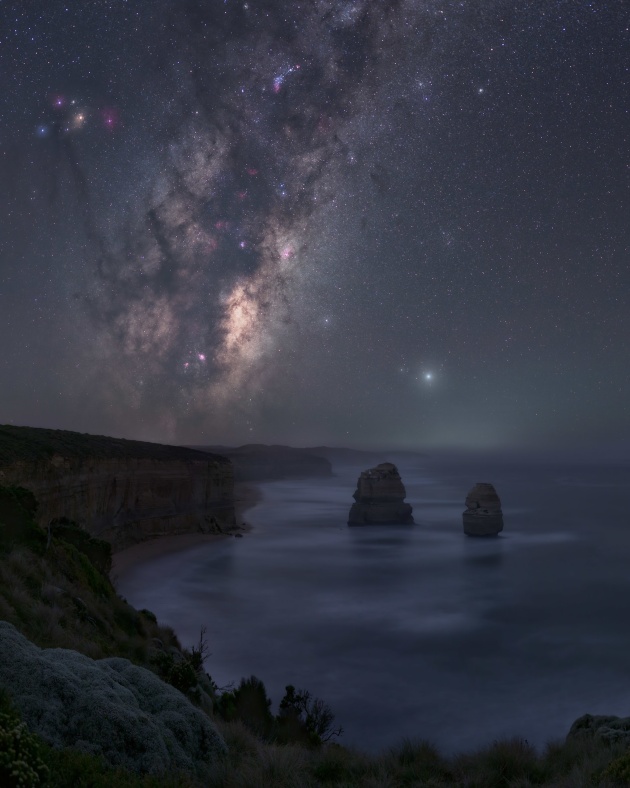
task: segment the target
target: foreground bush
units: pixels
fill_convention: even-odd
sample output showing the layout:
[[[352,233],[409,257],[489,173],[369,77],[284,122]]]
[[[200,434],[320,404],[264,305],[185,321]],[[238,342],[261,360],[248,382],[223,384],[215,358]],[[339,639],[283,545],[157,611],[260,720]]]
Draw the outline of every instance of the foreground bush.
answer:
[[[48,767],[44,763],[41,756],[41,746],[38,738],[29,732],[25,723],[21,722],[12,714],[0,713],[0,784],[6,788],[16,788],[20,786],[31,788],[47,784],[49,773]]]
[[[218,714],[226,721],[240,721],[263,740],[279,744],[291,744],[296,743],[312,747],[319,747],[334,736],[340,736],[343,731],[341,727],[333,729],[334,715],[329,706],[306,690],[296,690],[293,685],[288,685],[284,696],[280,702],[278,715],[274,716],[270,710],[272,702],[268,696],[263,682],[254,675],[247,679],[242,679],[236,689],[225,691],[219,695],[215,707]]]
[[[12,699],[30,728],[56,748],[71,746],[84,752],[103,756],[109,764],[140,772],[155,773],[182,770],[193,772],[202,769],[225,754],[225,745],[208,716],[194,706],[182,694],[149,671],[121,658],[111,658],[95,661],[77,652],[63,649],[41,650],[24,638],[11,624],[0,622],[0,685],[10,688]]]

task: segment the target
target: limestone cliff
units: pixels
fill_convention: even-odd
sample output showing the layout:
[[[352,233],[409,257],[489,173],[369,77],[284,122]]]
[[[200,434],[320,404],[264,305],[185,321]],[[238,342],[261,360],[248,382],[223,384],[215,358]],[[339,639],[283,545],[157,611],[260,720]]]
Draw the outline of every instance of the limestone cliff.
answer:
[[[357,482],[357,489],[353,496],[355,501],[350,510],[348,521],[348,525],[381,524],[413,524],[412,507],[404,501],[406,492],[397,468],[394,464],[386,462],[378,465],[361,473]]]
[[[0,484],[24,486],[34,493],[39,503],[37,519],[44,527],[54,518],[66,517],[77,522],[92,535],[110,542],[114,551],[156,536],[192,532],[209,532],[234,525],[233,472],[231,463],[225,457],[180,447],[95,436],[65,431],[7,426],[0,426]]]
[[[463,526],[465,534],[471,536],[495,536],[503,530],[503,519],[500,499],[493,485],[489,483],[477,483],[468,493],[465,501],[466,509],[463,514]]]

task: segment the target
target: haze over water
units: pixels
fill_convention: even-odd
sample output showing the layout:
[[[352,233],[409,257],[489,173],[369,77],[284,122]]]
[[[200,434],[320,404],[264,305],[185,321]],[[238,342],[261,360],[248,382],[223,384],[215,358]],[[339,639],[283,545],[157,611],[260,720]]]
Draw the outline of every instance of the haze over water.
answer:
[[[348,527],[346,521],[359,471],[367,465],[334,465],[335,478],[262,483],[263,500],[245,516],[255,528],[242,539],[219,540],[144,563],[119,576],[116,589],[135,607],[153,610],[161,623],[173,626],[185,646],[197,642],[201,626],[206,626],[211,655],[205,667],[220,687],[253,674],[263,680],[276,709],[287,683],[307,689],[330,704],[344,732],[339,743],[378,751],[407,737],[429,739],[446,752],[459,752],[516,734],[537,745],[565,736],[572,721],[585,712],[630,715],[630,590],[628,517],[630,482],[628,465],[556,465],[426,458],[389,454],[381,459],[397,462],[417,525]],[[466,491],[477,481],[494,482],[503,504],[505,530],[499,538],[476,539],[463,536],[461,518]]]

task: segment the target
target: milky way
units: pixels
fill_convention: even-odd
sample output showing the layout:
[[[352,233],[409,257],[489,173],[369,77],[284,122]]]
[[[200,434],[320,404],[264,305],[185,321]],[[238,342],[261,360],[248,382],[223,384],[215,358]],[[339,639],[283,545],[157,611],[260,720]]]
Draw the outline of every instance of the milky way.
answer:
[[[4,239],[0,247],[6,320],[4,364],[15,383],[3,404],[8,420],[171,440],[337,442],[445,445],[501,445],[618,435],[627,428],[620,340],[628,322],[622,296],[628,287],[627,171],[628,15],[621,2],[601,7],[579,2],[471,3],[368,0],[349,2],[135,2],[106,9],[97,3],[7,5],[3,63],[14,74],[1,119]]]
[[[276,3],[235,5],[179,3],[167,12],[159,73],[165,74],[162,89],[174,97],[167,115],[171,128],[165,157],[152,164],[158,171],[127,232],[123,249],[107,255],[99,269],[107,287],[103,316],[105,325],[114,331],[125,354],[134,359],[148,354],[150,374],[178,377],[183,397],[207,410],[239,413],[278,371],[274,356],[281,337],[296,319],[296,298],[309,281],[304,272],[311,216],[335,196],[330,172],[348,155],[347,128],[355,117],[369,111],[369,97],[377,88],[384,55],[401,37],[400,25],[419,15],[397,3],[322,3],[284,5]]]

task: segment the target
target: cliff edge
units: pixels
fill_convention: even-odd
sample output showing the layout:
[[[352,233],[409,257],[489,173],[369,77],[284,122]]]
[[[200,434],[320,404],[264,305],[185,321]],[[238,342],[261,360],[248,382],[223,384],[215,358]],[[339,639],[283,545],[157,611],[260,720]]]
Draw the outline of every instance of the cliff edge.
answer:
[[[329,477],[333,475],[330,461],[307,450],[281,445],[248,444],[238,447],[212,446],[198,446],[190,447],[204,451],[216,452],[228,458],[233,463],[236,482],[255,482],[277,480],[289,478]]]
[[[113,552],[156,536],[195,532],[210,533],[235,525],[233,490],[234,482],[232,465],[226,457],[186,448],[57,430],[0,425],[0,484],[23,486],[34,493],[39,503],[36,519],[44,527],[55,518],[67,517],[85,528],[90,535],[111,542]]]

